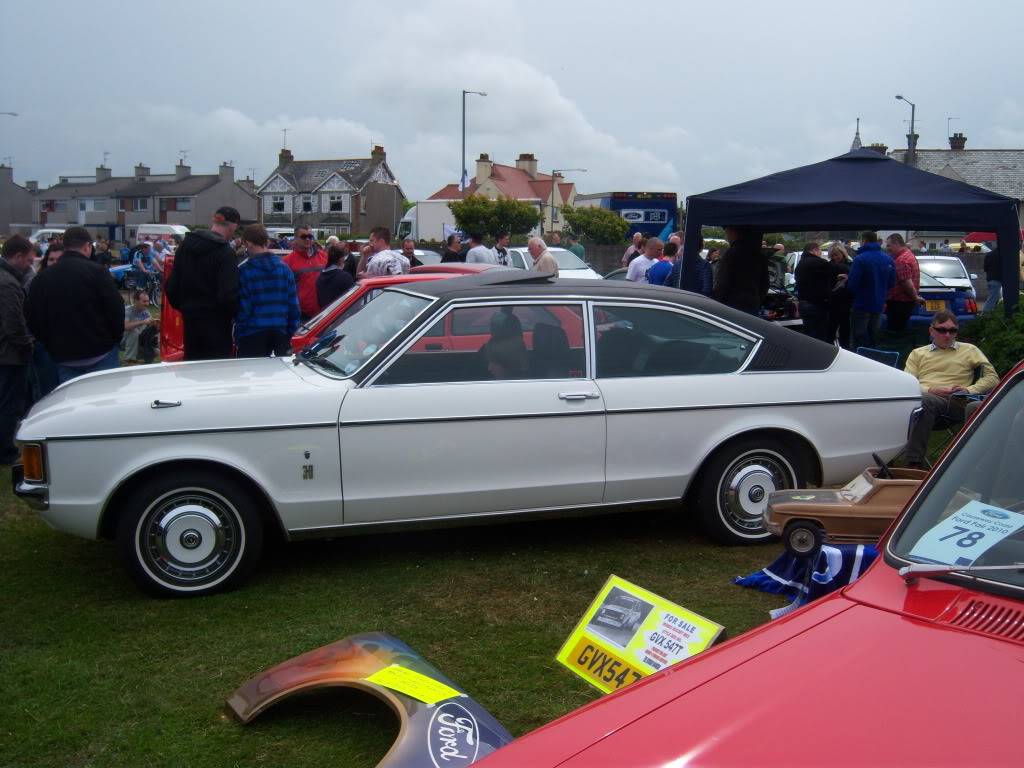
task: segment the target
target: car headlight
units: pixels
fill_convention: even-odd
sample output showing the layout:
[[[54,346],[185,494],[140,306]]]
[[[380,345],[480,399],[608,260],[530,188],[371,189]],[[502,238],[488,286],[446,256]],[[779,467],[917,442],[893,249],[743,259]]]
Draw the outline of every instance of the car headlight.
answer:
[[[25,481],[35,483],[44,483],[46,480],[45,470],[44,449],[43,445],[39,443],[26,443],[21,446],[21,462],[23,466],[24,477]]]

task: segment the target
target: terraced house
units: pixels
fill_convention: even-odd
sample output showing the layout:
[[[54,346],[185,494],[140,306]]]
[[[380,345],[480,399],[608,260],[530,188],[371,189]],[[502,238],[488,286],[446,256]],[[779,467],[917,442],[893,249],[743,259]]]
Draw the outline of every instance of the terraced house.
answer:
[[[132,176],[113,176],[111,169],[101,165],[91,176],[60,176],[58,183],[36,193],[34,204],[34,223],[43,226],[83,225],[98,234],[118,240],[132,240],[138,225],[152,223],[207,226],[216,208],[225,205],[235,207],[244,219],[256,220],[258,201],[252,179],[235,180],[233,166],[222,162],[216,174],[192,174],[190,167],[179,162],[171,174],[153,174],[150,167],[142,164],[135,165]]]
[[[369,158],[297,161],[289,149],[281,149],[278,166],[258,188],[263,223],[268,226],[309,226],[328,234],[367,234],[374,226],[386,226],[394,233],[403,214],[405,197],[394,174],[388,166],[384,149],[377,145]]]

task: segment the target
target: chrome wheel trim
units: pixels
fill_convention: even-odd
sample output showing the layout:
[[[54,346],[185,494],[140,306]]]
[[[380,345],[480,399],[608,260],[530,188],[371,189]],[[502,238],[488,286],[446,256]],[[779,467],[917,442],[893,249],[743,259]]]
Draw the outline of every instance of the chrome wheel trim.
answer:
[[[223,496],[206,488],[181,488],[166,493],[154,500],[140,517],[134,536],[135,550],[139,564],[154,581],[173,591],[193,591],[210,589],[228,578],[240,563],[246,544],[245,529],[240,515],[234,505]]]
[[[763,517],[771,492],[796,486],[796,473],[788,460],[777,452],[764,449],[759,449],[746,452],[734,459],[723,473],[718,485],[717,502],[719,514],[724,524],[737,535],[752,538],[768,536]]]

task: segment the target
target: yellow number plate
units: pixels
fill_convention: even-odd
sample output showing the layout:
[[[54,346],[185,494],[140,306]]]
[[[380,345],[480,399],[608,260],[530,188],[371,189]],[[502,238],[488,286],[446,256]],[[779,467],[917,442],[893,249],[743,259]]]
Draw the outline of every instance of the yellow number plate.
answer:
[[[611,692],[643,678],[647,673],[637,669],[621,658],[601,648],[583,636],[575,646],[568,658],[569,664],[581,675],[592,680],[597,687],[606,692]]]
[[[939,312],[947,309],[947,305],[945,301],[941,300],[927,300],[925,301],[927,311],[932,312]]]

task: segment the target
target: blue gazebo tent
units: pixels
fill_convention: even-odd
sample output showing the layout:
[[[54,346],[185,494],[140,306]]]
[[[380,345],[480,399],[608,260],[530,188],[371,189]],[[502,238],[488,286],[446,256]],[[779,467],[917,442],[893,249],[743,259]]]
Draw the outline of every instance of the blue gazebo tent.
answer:
[[[702,226],[744,226],[765,232],[869,229],[995,231],[1002,260],[1001,280],[1006,311],[1012,312],[1018,301],[1018,275],[1021,238],[1017,200],[901,163],[870,149],[855,149],[841,156],[687,198],[684,250],[693,252]]]

